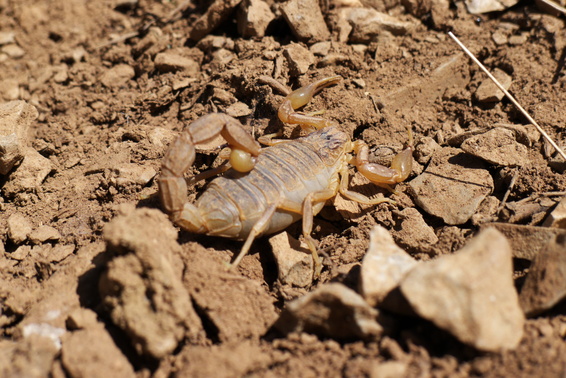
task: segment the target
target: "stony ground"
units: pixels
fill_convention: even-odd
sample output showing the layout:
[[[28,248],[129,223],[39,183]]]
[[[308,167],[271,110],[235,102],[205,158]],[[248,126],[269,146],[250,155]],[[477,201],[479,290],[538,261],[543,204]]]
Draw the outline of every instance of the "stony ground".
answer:
[[[211,2],[128,0],[90,1],[0,0],[0,375],[8,377],[185,376],[564,376],[566,369],[566,256],[561,205],[548,217],[565,194],[564,161],[445,33],[452,30],[509,89],[555,141],[564,145],[566,117],[564,16],[526,3],[484,14],[471,14],[475,5],[448,1],[289,1],[231,0]],[[315,218],[313,234],[324,262],[322,276],[312,283],[311,257],[302,250],[300,221],[275,237],[258,239],[235,273],[225,268],[243,244],[238,241],[190,234],[175,227],[161,210],[156,182],[167,147],[185,126],[203,115],[222,111],[236,118],[256,137],[284,130],[284,137],[298,137],[301,131],[276,119],[285,92],[335,74],[344,80],[320,92],[304,111],[324,110],[323,117],[338,122],[342,131],[369,144],[371,161],[386,164],[407,145],[409,128],[415,141],[412,175],[392,193],[377,188],[351,169],[353,190],[369,195],[390,197],[396,202],[364,207],[338,197]],[[218,143],[200,147],[189,176],[220,164]],[[202,182],[188,189],[192,202],[205,186]]]

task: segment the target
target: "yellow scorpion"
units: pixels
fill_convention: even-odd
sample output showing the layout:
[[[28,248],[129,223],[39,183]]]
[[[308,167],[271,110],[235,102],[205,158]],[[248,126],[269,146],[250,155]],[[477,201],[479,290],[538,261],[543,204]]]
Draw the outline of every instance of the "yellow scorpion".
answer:
[[[295,111],[308,103],[316,92],[341,80],[341,76],[331,76],[300,88],[288,94],[277,112],[283,122],[300,125],[303,129],[315,131],[304,137],[292,140],[272,139],[271,135],[260,138],[260,142],[270,147],[262,148],[237,120],[225,114],[217,113],[205,115],[188,126],[174,141],[165,155],[158,183],[162,202],[172,221],[189,232],[245,240],[243,247],[231,265],[235,268],[248,252],[253,241],[259,236],[278,232],[302,218],[302,233],[313,258],[315,278],[319,277],[322,269],[315,241],[312,237],[313,218],[323,207],[327,201],[339,193],[344,197],[362,204],[372,205],[392,201],[385,198],[372,199],[348,189],[349,177],[348,164],[353,164],[370,181],[381,186],[393,185],[405,180],[412,170],[412,137],[405,149],[394,157],[390,168],[369,162],[369,149],[365,142],[359,140],[354,142],[330,120]],[[200,177],[194,177],[193,181],[223,172],[222,176],[215,178],[194,204],[188,202],[187,185],[184,175],[195,161],[195,145],[212,140],[219,135],[224,138],[231,150],[228,163]]]

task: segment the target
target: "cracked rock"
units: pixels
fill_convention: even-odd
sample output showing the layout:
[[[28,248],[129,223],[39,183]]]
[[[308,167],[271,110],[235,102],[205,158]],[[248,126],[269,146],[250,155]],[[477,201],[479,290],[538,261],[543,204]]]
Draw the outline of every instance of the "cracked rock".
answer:
[[[24,158],[25,152],[25,148],[29,143],[27,134],[30,125],[38,116],[37,109],[33,106],[28,104],[24,101],[14,101],[0,104],[0,174],[6,175],[10,170]]]

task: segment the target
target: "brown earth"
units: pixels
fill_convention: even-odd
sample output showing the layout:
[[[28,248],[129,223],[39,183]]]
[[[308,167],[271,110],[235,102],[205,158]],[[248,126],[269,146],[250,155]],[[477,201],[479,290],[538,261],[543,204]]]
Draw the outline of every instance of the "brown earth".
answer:
[[[297,41],[279,12],[263,37],[241,38],[232,15],[199,43],[188,39],[192,26],[208,5],[177,1],[63,1],[0,0],[0,32],[14,32],[15,40],[0,46],[0,96],[3,101],[24,100],[36,107],[39,114],[29,130],[29,145],[50,163],[47,176],[36,186],[17,185],[8,175],[0,177],[0,239],[5,250],[0,256],[0,376],[243,376],[564,376],[566,369],[566,313],[563,308],[527,320],[524,337],[517,349],[490,355],[466,347],[428,322],[407,318],[401,331],[376,341],[336,341],[302,333],[282,337],[269,329],[286,302],[308,291],[279,284],[276,265],[266,239],[257,240],[239,268],[239,275],[227,275],[225,265],[241,247],[240,241],[178,233],[165,217],[150,211],[133,218],[133,207],[159,209],[155,176],[170,140],[192,121],[214,111],[232,111],[255,137],[281,128],[276,115],[283,96],[258,80],[263,74],[295,89],[325,76],[342,75],[344,81],[318,94],[306,110],[326,109],[325,117],[339,121],[343,130],[366,141],[374,151],[400,151],[410,126],[418,144],[426,136],[442,142],[460,131],[489,127],[495,123],[526,124],[525,120],[507,100],[488,105],[478,103],[472,95],[485,77],[445,34],[450,29],[490,68],[499,68],[514,78],[510,90],[551,136],[563,145],[566,125],[566,76],[560,70],[566,43],[563,18],[545,14],[532,5],[522,3],[506,11],[480,16],[469,14],[461,1],[444,8],[441,2],[423,2],[413,17],[400,3],[387,1],[374,6],[416,26],[400,36],[384,33],[358,44],[340,42],[334,2],[321,2],[332,36],[329,51],[316,55],[307,73],[300,75],[282,51]],[[400,213],[395,206],[384,204],[368,209],[329,207],[316,217],[313,235],[326,255],[320,283],[338,280],[355,287],[355,268],[367,249],[369,230],[377,223],[394,229]],[[549,167],[548,147],[539,139],[530,148],[523,167],[490,167],[495,187],[494,196],[502,200],[513,174],[518,176],[507,201],[539,198],[543,193],[566,190],[564,176]],[[421,260],[456,251],[477,229],[478,221],[452,227],[421,211],[439,239],[436,244],[397,241]],[[51,240],[15,239],[8,236],[8,218],[20,212],[34,229],[51,225],[61,235]],[[538,226],[547,207],[525,215],[515,208],[504,210],[497,220]],[[188,59],[182,70],[154,59],[161,52],[174,52]],[[198,154],[193,174],[214,165],[216,153]],[[401,183],[393,197],[401,208],[416,207]],[[524,262],[516,261],[517,287],[526,271]],[[496,32],[509,38],[507,43],[495,44],[493,36]],[[300,225],[292,225],[287,232],[299,239]],[[424,169],[418,163],[409,181]],[[199,184],[188,196],[192,199],[203,186]],[[163,300],[149,305],[146,295]],[[128,296],[115,294],[122,288]],[[286,135],[296,132],[287,126]]]

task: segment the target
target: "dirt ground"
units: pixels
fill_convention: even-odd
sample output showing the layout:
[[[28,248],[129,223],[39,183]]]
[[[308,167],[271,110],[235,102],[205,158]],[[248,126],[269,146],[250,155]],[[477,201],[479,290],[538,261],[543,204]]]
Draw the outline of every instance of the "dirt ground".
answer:
[[[369,143],[373,160],[401,150],[411,128],[418,148],[430,139],[445,147],[453,135],[499,124],[528,124],[508,100],[484,103],[474,94],[485,76],[445,33],[452,30],[489,69],[500,69],[512,77],[511,91],[550,136],[563,145],[566,134],[566,74],[561,71],[566,43],[563,17],[542,12],[532,3],[522,2],[508,10],[481,15],[470,15],[464,3],[375,1],[362,4],[390,14],[401,26],[377,33],[346,37],[339,16],[340,1],[320,2],[330,34],[315,36],[321,43],[299,40],[281,14],[278,2],[267,1],[275,16],[263,36],[243,33],[235,23],[243,10],[234,10],[213,30],[195,36],[193,26],[210,4],[206,2],[160,1],[0,0],[0,96],[3,102],[23,100],[37,108],[37,117],[30,121],[25,157],[35,156],[35,165],[25,171],[18,165],[0,179],[0,375],[8,377],[179,376],[373,376],[527,376],[564,377],[566,373],[566,313],[563,307],[526,320],[524,336],[517,348],[496,353],[477,352],[427,321],[405,317],[399,330],[376,340],[337,340],[301,332],[282,335],[270,327],[288,302],[327,282],[341,282],[355,289],[359,264],[369,244],[369,232],[377,223],[391,229],[397,243],[421,261],[457,251],[483,224],[481,216],[454,226],[420,209],[409,194],[407,182],[398,185],[395,194],[384,193],[398,202],[361,209],[337,203],[315,217],[313,235],[324,255],[322,278],[308,288],[291,287],[278,281],[277,265],[267,238],[257,240],[235,274],[227,274],[224,267],[243,246],[240,241],[190,234],[174,227],[161,211],[156,181],[167,146],[184,127],[201,116],[217,111],[235,115],[255,137],[275,132],[284,125],[276,119],[283,96],[259,78],[265,75],[293,89],[327,76],[340,75],[344,80],[317,95],[305,111],[325,110],[323,117],[338,121],[342,130]],[[501,202],[515,175],[507,206],[489,220],[537,226],[561,197],[545,194],[566,191],[559,161],[543,140],[538,138],[528,147],[521,166],[491,164],[487,169],[495,181],[492,196]],[[438,239],[433,243],[404,238],[399,211],[416,207]],[[200,152],[190,173],[198,173],[216,164],[218,149]],[[529,261],[515,260],[516,287],[520,290]],[[428,165],[420,160],[407,181],[414,180]],[[301,236],[300,221],[286,230],[298,240]],[[205,185],[188,188],[192,201]],[[297,135],[299,130],[287,124],[285,136]],[[17,213],[21,223],[8,225]]]

